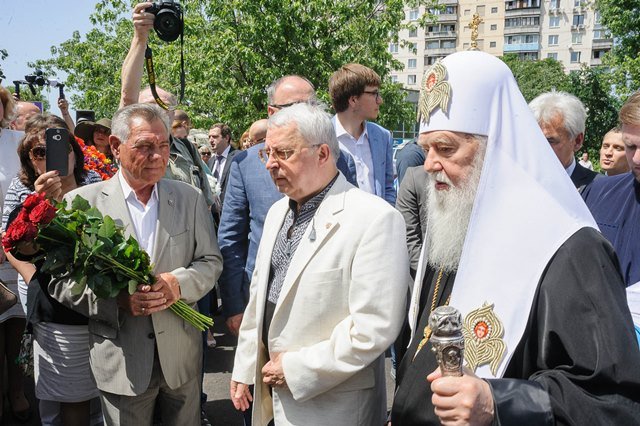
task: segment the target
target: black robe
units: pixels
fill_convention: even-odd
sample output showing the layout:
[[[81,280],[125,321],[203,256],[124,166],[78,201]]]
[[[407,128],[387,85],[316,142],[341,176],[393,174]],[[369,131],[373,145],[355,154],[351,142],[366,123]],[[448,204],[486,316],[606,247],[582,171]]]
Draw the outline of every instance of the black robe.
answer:
[[[558,250],[543,273],[529,313],[528,325],[501,379],[488,379],[495,402],[495,424],[510,425],[589,425],[598,424],[627,425],[640,424],[640,354],[625,296],[625,288],[612,247],[598,232],[590,228],[583,228],[570,237]],[[391,414],[392,426],[435,425],[441,423],[433,411],[430,386],[425,377],[438,366],[428,343],[411,361],[429,313],[433,287],[426,297],[422,297],[417,331],[411,346],[403,358],[398,371],[396,394]],[[439,303],[443,304],[452,288],[450,277]],[[434,273],[432,269],[424,282],[432,286]]]

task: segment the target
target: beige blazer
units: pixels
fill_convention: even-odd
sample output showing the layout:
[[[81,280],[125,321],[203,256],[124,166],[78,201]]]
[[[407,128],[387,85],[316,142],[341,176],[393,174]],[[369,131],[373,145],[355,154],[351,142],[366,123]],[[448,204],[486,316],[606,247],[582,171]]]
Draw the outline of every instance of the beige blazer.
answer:
[[[91,367],[99,390],[121,395],[139,395],[148,388],[154,360],[154,349],[156,345],[164,378],[171,388],[176,388],[198,375],[201,368],[202,338],[200,332],[168,310],[143,317],[134,317],[118,309],[115,299],[93,300],[93,294],[88,288],[80,296],[73,296],[70,291],[72,282],[53,282],[49,286],[50,293],[63,304],[89,317]],[[211,216],[201,192],[185,183],[163,179],[158,184],[158,217],[154,252],[151,261],[154,266],[154,273],[171,272],[176,276],[180,284],[182,299],[195,307],[195,303],[211,289],[221,272],[221,256],[217,244]],[[68,203],[78,194],[87,200],[105,215],[109,215],[120,225],[125,226],[125,233],[131,235],[133,228],[118,177],[109,180],[80,188],[64,196]]]
[[[386,414],[386,396],[384,374],[384,352],[394,341],[400,329],[404,314],[405,300],[410,281],[404,222],[400,214],[382,199],[355,188],[340,175],[319,207],[312,222],[307,229],[292,260],[282,288],[269,330],[269,349],[273,352],[284,352],[283,365],[288,389],[273,389],[273,399],[262,379],[261,370],[269,356],[262,339],[263,320],[272,251],[277,235],[288,209],[288,198],[278,201],[268,213],[251,284],[250,300],[242,322],[233,373],[233,380],[248,384],[255,383],[253,425],[264,426],[274,416],[277,425],[382,425]],[[317,235],[314,241],[309,237],[312,227]]]

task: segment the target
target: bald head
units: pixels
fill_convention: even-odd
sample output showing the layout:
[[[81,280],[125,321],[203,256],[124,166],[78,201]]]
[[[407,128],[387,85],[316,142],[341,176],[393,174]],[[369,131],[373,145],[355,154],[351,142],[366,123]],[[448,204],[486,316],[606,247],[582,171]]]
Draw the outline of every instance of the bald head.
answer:
[[[16,115],[14,119],[10,122],[10,128],[14,130],[19,130],[24,131],[26,122],[30,117],[41,112],[39,108],[34,104],[30,102],[18,101],[16,104]]]
[[[156,90],[158,95],[163,102],[171,107],[175,107],[177,103],[176,97],[172,94],[165,90],[160,87],[156,86]],[[138,100],[139,103],[148,103],[157,104],[154,98],[150,88],[148,86],[140,92]],[[175,120],[175,114],[173,110],[166,110],[167,114],[171,123]]]
[[[249,130],[249,138],[253,143],[257,143],[261,141],[266,137],[268,120],[266,119],[262,119],[257,121],[252,124]]]
[[[270,85],[267,90],[268,100],[268,115],[270,116],[277,112],[281,109],[292,104],[303,102],[315,101],[316,97],[315,90],[312,84],[307,79],[295,75],[291,75],[280,78]]]

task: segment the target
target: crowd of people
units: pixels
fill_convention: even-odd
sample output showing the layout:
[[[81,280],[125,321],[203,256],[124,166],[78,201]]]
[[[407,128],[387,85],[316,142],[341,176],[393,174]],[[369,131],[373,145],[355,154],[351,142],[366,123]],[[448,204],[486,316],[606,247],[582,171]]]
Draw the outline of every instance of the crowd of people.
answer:
[[[34,410],[25,396],[24,383],[31,359],[42,425],[205,425],[203,382],[204,347],[217,344],[209,333],[199,331],[168,310],[179,299],[207,314],[216,312],[219,298],[229,332],[239,338],[228,396],[247,426],[295,425],[558,424],[637,424],[640,420],[640,245],[637,238],[640,210],[640,92],[631,95],[619,112],[620,123],[603,138],[597,173],[583,148],[587,111],[576,96],[554,90],[526,103],[508,67],[499,59],[476,50],[451,54],[426,70],[419,95],[419,137],[398,152],[396,191],[391,132],[375,123],[382,103],[380,75],[362,64],[349,63],[336,70],[327,83],[334,115],[316,98],[314,85],[303,76],[285,75],[268,86],[266,116],[241,133],[223,123],[213,123],[207,131],[194,129],[186,111],[175,110],[176,96],[158,87],[141,89],[144,53],[155,16],[145,11],[149,3],[139,3],[133,10],[134,35],[122,68],[121,102],[112,118],[71,120],[65,99],[59,101],[62,117],[44,113],[34,104],[15,99],[0,87],[0,179],[3,231],[16,219],[28,194],[40,193],[55,201],[71,201],[77,194],[118,223],[150,256],[156,281],[112,298],[98,299],[88,286],[80,292],[73,276],[53,277],[43,271],[42,259],[30,257],[29,247],[2,255],[0,278],[21,300],[0,316],[0,370],[9,373],[0,386],[15,420],[26,422]],[[433,312],[440,306],[456,307],[465,343],[451,362],[465,362],[462,376],[445,375],[431,348]],[[46,169],[46,130],[53,127],[70,132],[67,173]],[[394,401],[386,400],[385,352],[393,353]],[[169,109],[156,105],[156,95]]]

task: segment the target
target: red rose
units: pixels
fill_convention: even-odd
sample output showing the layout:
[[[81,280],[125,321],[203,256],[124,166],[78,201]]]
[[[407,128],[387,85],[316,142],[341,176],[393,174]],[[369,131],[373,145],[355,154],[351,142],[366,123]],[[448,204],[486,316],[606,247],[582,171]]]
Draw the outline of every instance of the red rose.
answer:
[[[52,206],[48,200],[44,200],[33,208],[29,214],[29,220],[37,225],[46,225],[52,221],[56,214],[56,209]]]
[[[25,200],[22,205],[24,210],[25,208],[28,212],[32,211],[30,210],[37,205],[45,199],[44,195],[42,195],[35,193],[31,193]]]
[[[30,242],[34,240],[38,232],[38,228],[32,223],[19,220],[14,220],[9,226],[5,235],[2,240],[3,247],[7,250],[11,250],[18,242]]]

